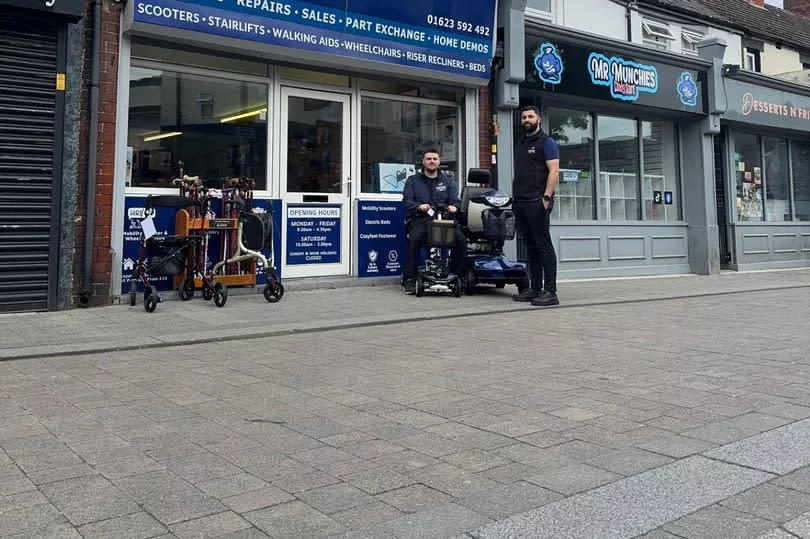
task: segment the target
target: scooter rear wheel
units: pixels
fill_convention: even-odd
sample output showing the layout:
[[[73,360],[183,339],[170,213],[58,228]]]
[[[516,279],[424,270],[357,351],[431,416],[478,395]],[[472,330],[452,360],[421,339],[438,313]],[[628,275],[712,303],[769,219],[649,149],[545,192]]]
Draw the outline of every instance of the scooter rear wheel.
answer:
[[[418,297],[422,297],[425,290],[423,277],[420,275],[418,275],[415,280],[414,289],[415,295]]]
[[[461,277],[456,277],[453,287],[453,291],[456,298],[460,298],[462,294],[463,282]]]

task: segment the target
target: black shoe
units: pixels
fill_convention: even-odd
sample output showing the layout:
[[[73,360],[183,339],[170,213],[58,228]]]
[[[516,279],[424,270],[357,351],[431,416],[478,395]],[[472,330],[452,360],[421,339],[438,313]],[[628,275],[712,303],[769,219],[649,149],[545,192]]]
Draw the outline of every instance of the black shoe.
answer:
[[[529,302],[541,295],[540,292],[531,288],[527,288],[518,294],[513,295],[512,300],[520,302]]]
[[[539,296],[531,300],[531,304],[534,306],[552,306],[559,305],[559,300],[555,292],[544,290]]]
[[[414,279],[408,279],[403,283],[404,291],[405,293],[410,295],[415,294],[415,283]]]

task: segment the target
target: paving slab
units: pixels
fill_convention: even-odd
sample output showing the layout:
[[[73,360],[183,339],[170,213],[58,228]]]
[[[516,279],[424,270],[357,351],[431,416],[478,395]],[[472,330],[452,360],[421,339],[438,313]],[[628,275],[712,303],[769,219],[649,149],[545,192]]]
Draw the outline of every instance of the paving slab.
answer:
[[[769,474],[694,456],[636,476],[619,481],[476,530],[473,534],[477,538],[504,537],[595,537],[610,538],[631,537],[651,531],[666,523],[767,481],[774,476]]]
[[[741,465],[783,475],[787,474],[799,468],[810,465],[810,419],[793,423],[747,439],[706,452],[706,456]]]

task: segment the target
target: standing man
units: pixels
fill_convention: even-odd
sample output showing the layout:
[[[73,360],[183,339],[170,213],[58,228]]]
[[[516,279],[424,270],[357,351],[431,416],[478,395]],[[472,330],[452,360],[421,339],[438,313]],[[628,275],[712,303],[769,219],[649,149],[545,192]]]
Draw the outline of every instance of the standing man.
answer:
[[[540,126],[541,119],[539,109],[535,106],[526,106],[521,111],[521,122],[524,132],[515,146],[515,169],[513,187],[513,208],[519,230],[526,243],[531,287],[513,296],[514,301],[530,302],[535,306],[551,306],[559,304],[556,289],[557,260],[550,234],[550,217],[554,202],[554,190],[558,182],[559,170],[559,148],[555,140],[543,132]]]
[[[458,185],[439,169],[441,156],[436,148],[429,148],[424,152],[421,172],[407,178],[403,191],[403,202],[406,212],[406,229],[408,237],[408,255],[403,274],[403,283],[406,293],[413,293],[420,249],[427,243],[428,223],[433,217],[428,213],[432,206],[443,204],[447,206],[447,211],[454,215],[460,206]],[[462,275],[466,257],[466,238],[457,226],[455,232],[455,243],[451,251],[450,272],[456,275]]]

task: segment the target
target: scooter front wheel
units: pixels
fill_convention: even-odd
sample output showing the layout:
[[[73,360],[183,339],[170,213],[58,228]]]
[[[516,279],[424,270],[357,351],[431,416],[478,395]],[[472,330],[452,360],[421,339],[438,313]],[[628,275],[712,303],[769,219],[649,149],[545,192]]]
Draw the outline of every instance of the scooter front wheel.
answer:
[[[453,291],[456,298],[460,298],[462,294],[463,283],[461,277],[457,277],[454,281]]]
[[[472,269],[468,269],[466,274],[464,291],[466,295],[470,295],[470,296],[475,294],[476,281],[476,277],[474,272]]]
[[[423,296],[425,290],[423,277],[420,275],[418,275],[415,280],[414,289],[415,294],[418,298]]]

